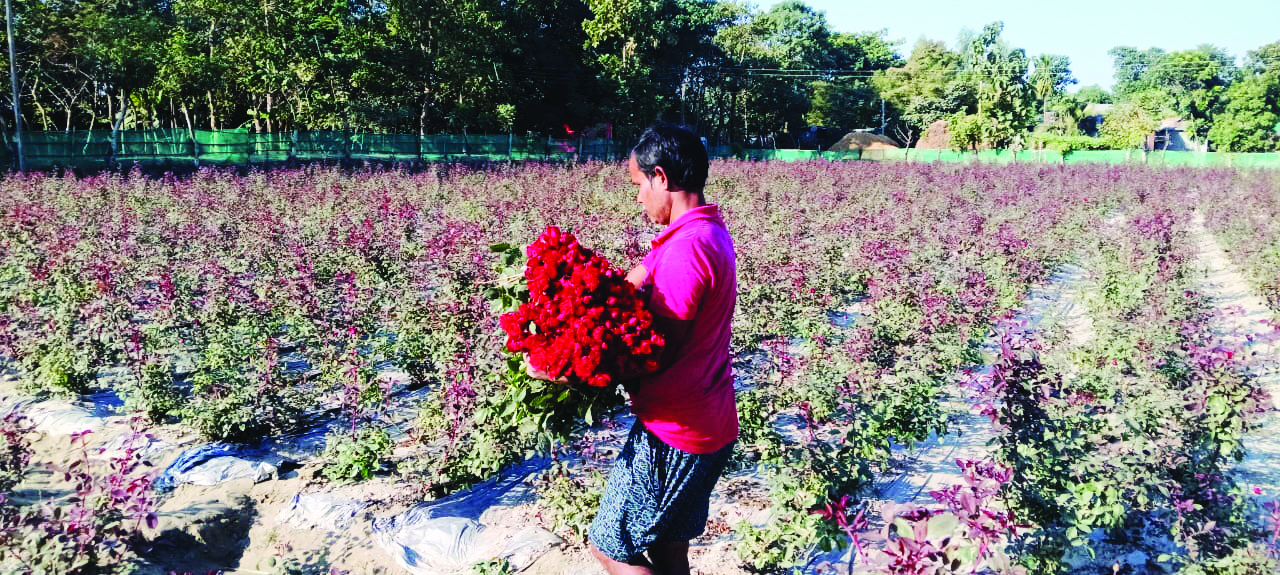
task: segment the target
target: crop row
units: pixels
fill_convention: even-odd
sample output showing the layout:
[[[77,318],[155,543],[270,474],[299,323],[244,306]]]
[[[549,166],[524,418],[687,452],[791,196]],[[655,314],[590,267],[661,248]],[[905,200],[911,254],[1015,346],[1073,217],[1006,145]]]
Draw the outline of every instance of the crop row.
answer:
[[[1275,552],[1256,544],[1265,536],[1251,520],[1256,511],[1251,492],[1232,480],[1231,468],[1241,458],[1244,435],[1269,403],[1243,351],[1214,332],[1220,311],[1202,294],[1204,279],[1192,229],[1195,190],[1205,188],[1204,183],[1168,178],[1158,191],[1142,194],[1098,230],[1079,261],[1092,272],[1093,289],[1083,303],[1092,321],[1092,337],[1075,343],[1054,333],[1022,333],[1014,327],[1003,328],[1000,354],[989,377],[979,387],[979,396],[998,431],[998,459],[1013,471],[1005,492],[1008,504],[1033,528],[1015,541],[1023,562],[1036,571],[1103,570],[1119,565],[1138,571],[1157,568],[1167,572],[1218,572],[1229,568],[1266,570],[1275,568]]]
[[[1224,244],[1234,263],[1240,266],[1253,282],[1258,292],[1273,310],[1280,311],[1280,179],[1268,172],[1258,171],[1243,177],[1234,176],[1232,172],[1213,172],[1206,174],[1206,179],[1218,185],[1207,185],[1198,196],[1206,225]]]

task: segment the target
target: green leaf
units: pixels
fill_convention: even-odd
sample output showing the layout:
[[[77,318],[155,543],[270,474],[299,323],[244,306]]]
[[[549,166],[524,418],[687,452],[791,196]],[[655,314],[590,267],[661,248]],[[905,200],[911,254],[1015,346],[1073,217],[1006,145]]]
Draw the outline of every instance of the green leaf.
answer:
[[[953,513],[944,513],[929,519],[927,527],[927,538],[932,541],[938,541],[944,538],[955,535],[959,526],[959,520]]]

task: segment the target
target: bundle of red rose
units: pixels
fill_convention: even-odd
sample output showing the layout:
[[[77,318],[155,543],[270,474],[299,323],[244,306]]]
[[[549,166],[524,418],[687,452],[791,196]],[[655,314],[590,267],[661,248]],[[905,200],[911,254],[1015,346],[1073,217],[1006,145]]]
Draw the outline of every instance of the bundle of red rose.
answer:
[[[565,378],[571,383],[584,382],[593,387],[609,387],[618,375],[655,372],[664,343],[662,336],[653,330],[651,314],[636,288],[625,279],[625,273],[612,267],[604,258],[581,246],[573,235],[550,226],[540,238],[527,248],[528,263],[524,275],[529,291],[529,300],[516,311],[500,318],[502,328],[508,335],[506,349],[514,353],[527,353],[532,366],[555,379]]]

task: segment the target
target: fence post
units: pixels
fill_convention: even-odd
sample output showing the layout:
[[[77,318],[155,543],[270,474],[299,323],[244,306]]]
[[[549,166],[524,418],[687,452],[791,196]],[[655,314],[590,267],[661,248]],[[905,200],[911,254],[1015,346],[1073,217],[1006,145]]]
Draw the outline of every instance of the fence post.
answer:
[[[194,131],[189,124],[187,134],[193,160],[193,164],[198,169],[200,164],[199,158],[200,154],[199,146],[194,136]]]

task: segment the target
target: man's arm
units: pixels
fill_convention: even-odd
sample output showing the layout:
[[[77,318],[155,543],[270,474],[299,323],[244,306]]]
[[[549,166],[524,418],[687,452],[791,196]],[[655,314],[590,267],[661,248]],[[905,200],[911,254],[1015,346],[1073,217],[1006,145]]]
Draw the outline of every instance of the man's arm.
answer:
[[[663,336],[664,346],[661,354],[658,358],[659,368],[656,372],[628,374],[619,377],[623,380],[629,380],[663,371],[669,367],[676,360],[687,343],[693,324],[693,319],[683,320],[667,316],[655,311],[652,315],[653,321],[653,329],[659,334]],[[638,289],[642,289],[649,273],[648,269],[642,264],[638,264],[626,276],[627,281],[631,283]]]
[[[659,367],[658,372],[664,371],[674,363],[689,342],[689,337],[692,331],[693,320],[683,320],[667,317],[654,312],[653,317],[654,330],[663,336],[664,346],[659,360]]]

